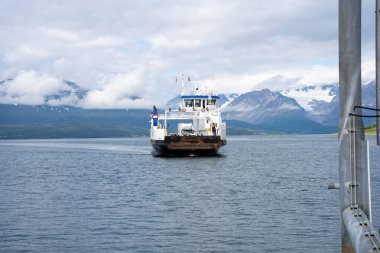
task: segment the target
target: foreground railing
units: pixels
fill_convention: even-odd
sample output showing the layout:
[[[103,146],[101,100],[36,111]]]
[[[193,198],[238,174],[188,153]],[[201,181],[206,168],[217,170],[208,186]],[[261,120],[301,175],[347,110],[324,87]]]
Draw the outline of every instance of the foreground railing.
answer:
[[[359,253],[370,252],[380,252],[380,237],[379,235],[366,215],[360,208],[354,206],[345,209],[342,214],[342,219],[355,252]]]

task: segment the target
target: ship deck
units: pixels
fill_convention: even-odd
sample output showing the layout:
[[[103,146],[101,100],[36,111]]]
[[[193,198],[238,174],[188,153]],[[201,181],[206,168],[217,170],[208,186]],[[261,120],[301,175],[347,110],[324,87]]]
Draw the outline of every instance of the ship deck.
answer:
[[[216,155],[220,147],[226,144],[226,140],[222,140],[220,136],[197,136],[193,135],[183,136],[173,135],[175,136],[165,136],[165,140],[152,140],[152,145],[154,149],[154,154],[161,156],[176,156],[199,155]]]

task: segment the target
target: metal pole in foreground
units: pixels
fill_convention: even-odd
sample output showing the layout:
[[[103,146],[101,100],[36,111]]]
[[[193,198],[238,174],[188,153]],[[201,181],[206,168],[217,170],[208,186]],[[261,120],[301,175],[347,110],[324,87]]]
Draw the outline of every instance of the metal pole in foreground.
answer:
[[[354,106],[361,106],[361,0],[339,0],[339,100],[340,104],[339,137],[339,183],[341,218],[341,235],[342,253],[357,253],[380,252],[380,236],[371,224],[371,204],[370,175],[368,151],[368,144],[365,140],[363,124],[361,117],[361,110],[354,111]],[[334,186],[331,188],[338,188]]]
[[[360,24],[361,1],[359,0],[348,1],[344,0],[339,0],[339,99],[340,107],[339,130],[339,165],[340,205],[341,213],[343,213],[344,209],[350,206],[349,191],[346,186],[347,182],[350,182],[349,173],[348,169],[350,165],[349,155],[349,137],[348,133],[349,121],[348,115],[351,111],[354,104],[356,104],[358,97],[353,93],[352,99],[356,101],[348,101],[350,90],[360,79]],[[353,247],[350,241],[349,235],[343,223],[341,225],[341,239],[342,253],[354,253]],[[352,22],[354,20],[357,22]]]
[[[380,109],[380,0],[376,0],[376,12],[375,10],[376,16],[376,109]],[[380,145],[380,118],[378,117],[377,116],[376,121],[377,145]],[[379,115],[379,112],[377,112],[377,115]]]
[[[362,119],[355,116],[350,123],[349,113],[352,113],[354,105],[361,105],[361,0],[339,0],[339,93],[340,109],[339,132],[339,147],[340,207],[342,216],[346,209],[360,208],[370,220],[370,212],[369,171],[369,167],[367,159],[367,144],[364,140],[364,129]],[[353,230],[351,226],[342,222],[341,229],[342,253],[354,253],[354,242],[351,242],[349,230]],[[355,112],[361,114],[361,109]]]

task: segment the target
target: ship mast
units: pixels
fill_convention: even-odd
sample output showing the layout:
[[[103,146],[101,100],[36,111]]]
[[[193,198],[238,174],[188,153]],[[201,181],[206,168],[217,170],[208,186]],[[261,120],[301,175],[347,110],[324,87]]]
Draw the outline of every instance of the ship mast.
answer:
[[[181,83],[181,96],[183,96],[185,92],[184,91],[184,75],[182,72]]]

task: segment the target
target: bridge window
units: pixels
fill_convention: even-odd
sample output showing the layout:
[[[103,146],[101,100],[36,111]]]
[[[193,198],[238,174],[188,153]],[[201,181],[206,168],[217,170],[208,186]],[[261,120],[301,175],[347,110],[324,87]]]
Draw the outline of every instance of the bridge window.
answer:
[[[212,100],[207,100],[207,104],[210,105],[215,105],[216,103],[216,99],[210,99]]]
[[[193,107],[194,105],[194,100],[190,99],[186,99],[185,102],[185,107]]]
[[[195,99],[195,107],[201,107],[201,99]]]

